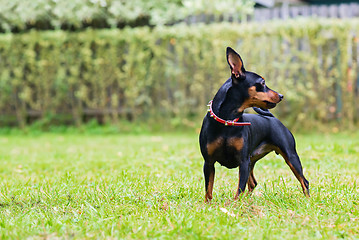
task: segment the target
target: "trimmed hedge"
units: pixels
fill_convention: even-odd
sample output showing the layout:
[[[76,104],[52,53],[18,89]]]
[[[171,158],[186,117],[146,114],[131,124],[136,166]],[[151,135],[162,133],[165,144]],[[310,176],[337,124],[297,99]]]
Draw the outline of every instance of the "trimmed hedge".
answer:
[[[230,74],[225,58],[225,46],[233,46],[241,55],[247,70],[254,71],[264,76],[270,87],[284,94],[285,100],[272,111],[291,128],[299,127],[307,129],[324,126],[331,123],[350,128],[358,124],[359,108],[357,103],[359,99],[358,58],[358,48],[359,20],[301,20],[282,22],[242,24],[224,24],[167,27],[103,30],[89,30],[82,32],[51,31],[45,32],[35,31],[23,34],[0,34],[0,125],[16,124],[23,127],[35,118],[51,123],[67,123],[81,125],[87,116],[100,116],[103,122],[117,122],[119,118],[149,122],[162,119],[161,123],[181,124],[199,126],[201,117],[205,114],[207,103]],[[195,124],[190,119],[196,119]]]

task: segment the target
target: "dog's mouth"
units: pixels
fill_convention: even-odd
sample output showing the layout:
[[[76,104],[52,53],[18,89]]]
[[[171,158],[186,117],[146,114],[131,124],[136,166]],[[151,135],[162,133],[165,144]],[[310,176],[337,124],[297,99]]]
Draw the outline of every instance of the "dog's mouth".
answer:
[[[266,108],[265,106],[266,109],[270,109],[274,108],[277,104],[272,102],[266,101],[263,102],[266,104]]]
[[[281,94],[279,94],[275,92],[277,96],[275,99],[275,102],[264,100],[264,102],[266,106],[265,108],[270,109],[274,108],[280,101],[281,103],[282,98],[283,100],[283,95]]]

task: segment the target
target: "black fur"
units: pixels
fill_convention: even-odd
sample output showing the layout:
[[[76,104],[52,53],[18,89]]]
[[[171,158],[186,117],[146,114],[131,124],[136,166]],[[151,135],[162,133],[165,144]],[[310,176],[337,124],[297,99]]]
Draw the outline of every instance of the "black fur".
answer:
[[[267,109],[275,107],[282,100],[283,96],[267,87],[264,80],[260,75],[245,70],[243,62],[240,56],[232,48],[227,48],[227,61],[231,70],[231,76],[222,86],[218,91],[213,100],[212,108],[214,113],[220,118],[228,120],[239,118],[239,122],[250,122],[251,126],[226,126],[218,122],[211,117],[209,113],[204,117],[199,139],[201,152],[205,161],[203,169],[205,179],[206,201],[212,200],[212,194],[215,170],[214,164],[217,162],[228,168],[234,168],[239,167],[239,182],[235,198],[245,191],[246,184],[251,193],[257,184],[253,174],[253,170],[256,162],[270,152],[274,150],[277,154],[281,154],[301,184],[304,194],[309,197],[309,183],[304,177],[300,160],[296,151],[295,141],[292,133]],[[243,110],[249,107],[253,107],[258,114],[244,114]]]

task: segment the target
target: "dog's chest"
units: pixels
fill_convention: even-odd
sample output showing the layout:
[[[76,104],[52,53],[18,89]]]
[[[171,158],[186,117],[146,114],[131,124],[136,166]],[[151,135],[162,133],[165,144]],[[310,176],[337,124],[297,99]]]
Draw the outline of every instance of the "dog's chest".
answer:
[[[233,168],[238,167],[243,157],[243,151],[245,144],[245,140],[241,137],[231,137],[229,138],[219,137],[211,142],[207,144],[207,151],[209,156],[213,161],[217,161],[222,165],[228,168]]]

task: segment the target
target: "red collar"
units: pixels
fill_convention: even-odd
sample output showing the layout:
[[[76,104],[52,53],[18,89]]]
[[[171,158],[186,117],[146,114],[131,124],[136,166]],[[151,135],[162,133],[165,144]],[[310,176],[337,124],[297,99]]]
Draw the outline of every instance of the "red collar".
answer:
[[[212,105],[213,101],[212,99],[208,104],[207,106],[209,107],[208,111],[210,112],[210,117],[211,117],[218,122],[224,124],[226,126],[248,126],[252,124],[249,122],[238,122],[239,118],[237,118],[233,120],[225,120],[215,115],[215,114],[212,109]]]

